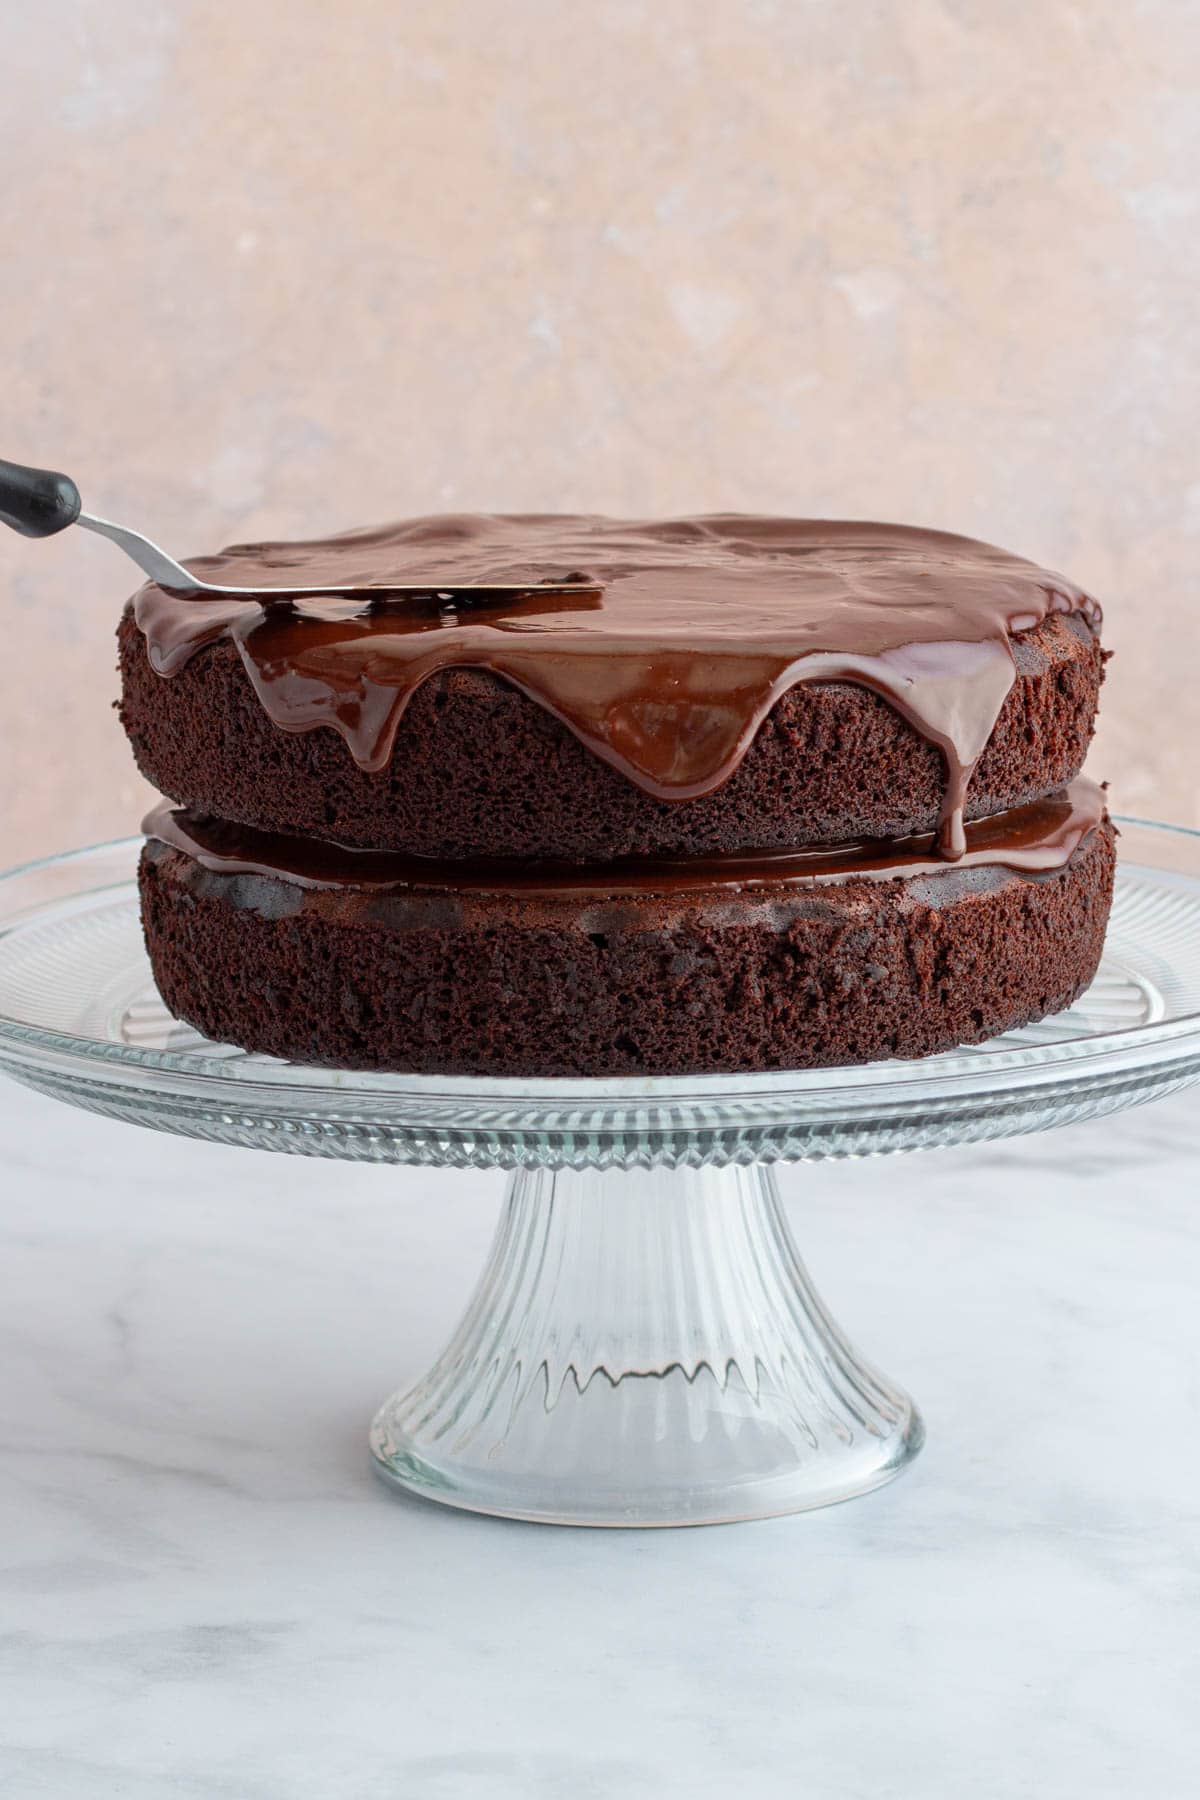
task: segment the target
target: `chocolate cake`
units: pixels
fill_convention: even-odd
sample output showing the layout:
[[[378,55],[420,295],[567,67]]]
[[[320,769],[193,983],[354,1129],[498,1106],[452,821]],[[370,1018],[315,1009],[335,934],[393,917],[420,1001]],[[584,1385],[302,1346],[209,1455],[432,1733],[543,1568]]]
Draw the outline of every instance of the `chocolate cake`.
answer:
[[[1096,603],[1061,577],[973,540],[896,526],[724,516],[656,523],[537,516],[433,518],[307,544],[243,546],[191,565],[208,580],[279,589],[269,602],[141,589],[121,621],[122,718],[142,770],[171,801],[150,815],[140,877],[147,945],[166,1004],[210,1036],[305,1062],[432,1072],[589,1075],[806,1067],[929,1053],[985,1038],[1069,1004],[1095,973],[1111,894],[1114,842],[1099,789],[1080,776],[1104,671]],[[346,595],[342,589],[428,582],[424,595]],[[466,589],[503,583],[522,591],[499,600]],[[338,592],[288,600],[288,583]]]

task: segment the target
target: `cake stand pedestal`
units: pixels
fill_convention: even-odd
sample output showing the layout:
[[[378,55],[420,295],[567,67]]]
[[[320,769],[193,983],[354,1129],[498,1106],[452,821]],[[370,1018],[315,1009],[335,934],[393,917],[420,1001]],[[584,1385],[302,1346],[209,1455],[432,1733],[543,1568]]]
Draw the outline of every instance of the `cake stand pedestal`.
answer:
[[[0,1069],[63,1100],[143,1125],[249,1147],[370,1161],[512,1169],[494,1248],[466,1313],[434,1367],[376,1414],[370,1442],[379,1472],[398,1486],[457,1506],[524,1519],[595,1525],[703,1524],[798,1511],[864,1492],[894,1476],[919,1450],[923,1429],[912,1401],[853,1351],[806,1278],[774,1186],[772,1162],[928,1148],[1029,1132],[1151,1099],[1200,1078],[1200,834],[1124,820],[1116,900],[1105,958],[1095,984],[1072,1011],[981,1047],[923,1061],[804,1073],[607,1081],[533,1081],[352,1074],[304,1068],[210,1044],[166,1015],[149,976],[137,917],[134,840],[74,853],[0,877]]]
[[[692,1170],[520,1171],[510,1179],[496,1240],[471,1304],[442,1355],[421,1381],[380,1409],[370,1441],[381,1474],[398,1484],[461,1505],[509,1516],[606,1525],[712,1522],[795,1511],[864,1492],[895,1475],[924,1441],[920,1418],[908,1397],[862,1362],[827,1312],[799,1260],[769,1168],[732,1166]]]

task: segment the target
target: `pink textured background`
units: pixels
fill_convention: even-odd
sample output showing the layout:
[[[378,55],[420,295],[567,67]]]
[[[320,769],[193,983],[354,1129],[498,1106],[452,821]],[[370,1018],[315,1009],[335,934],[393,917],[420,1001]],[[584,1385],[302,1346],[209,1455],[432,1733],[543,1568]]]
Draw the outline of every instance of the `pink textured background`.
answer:
[[[93,510],[141,525],[181,555],[244,537],[318,531],[428,510],[581,508],[633,513],[736,508],[913,519],[994,539],[1070,572],[1107,602],[1114,663],[1094,762],[1122,808],[1199,823],[1195,558],[1200,540],[1200,7],[1188,0],[884,0],[843,7],[826,0],[344,1],[335,8],[273,0],[44,0],[7,18],[0,81],[0,329],[4,366],[2,454],[70,469]],[[112,715],[112,626],[131,579],[116,551],[76,533],[44,545],[0,535],[5,654],[0,666],[0,846],[5,861],[135,828],[144,798]]]

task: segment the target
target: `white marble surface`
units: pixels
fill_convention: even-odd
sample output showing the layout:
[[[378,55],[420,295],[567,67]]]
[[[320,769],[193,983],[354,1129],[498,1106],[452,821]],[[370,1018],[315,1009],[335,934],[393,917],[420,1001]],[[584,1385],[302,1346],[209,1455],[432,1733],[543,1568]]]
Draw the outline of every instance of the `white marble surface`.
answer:
[[[85,1116],[0,1083],[0,1789],[5,1795],[260,1800],[409,1800],[704,1800],[715,1797],[906,1800],[1193,1795],[1200,1753],[1200,1204],[1200,1107],[1194,1094],[1024,1143],[784,1173],[812,1271],[851,1333],[922,1401],[930,1444],[910,1474],[867,1500],[796,1519],[689,1533],[592,1533],[499,1524],[392,1497],[369,1476],[363,1434],[373,1404],[428,1359],[470,1285],[494,1215],[498,1178],[309,1163],[171,1139]]]

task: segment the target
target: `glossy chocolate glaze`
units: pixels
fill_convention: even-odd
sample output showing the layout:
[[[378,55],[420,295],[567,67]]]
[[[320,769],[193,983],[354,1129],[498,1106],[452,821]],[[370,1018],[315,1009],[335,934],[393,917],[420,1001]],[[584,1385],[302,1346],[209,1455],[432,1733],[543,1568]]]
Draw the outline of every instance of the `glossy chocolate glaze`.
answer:
[[[206,644],[225,636],[235,643],[259,700],[274,723],[286,731],[334,728],[364,770],[385,768],[403,710],[417,685],[448,667],[481,667],[508,681],[564,722],[586,746],[650,795],[680,801],[708,793],[731,775],[775,701],[798,681],[851,681],[877,691],[944,754],[947,775],[939,853],[954,860],[965,852],[962,807],[967,785],[1014,678],[1010,635],[1036,626],[1051,611],[1081,612],[1098,628],[1099,607],[1065,579],[996,548],[953,535],[901,526],[725,515],[661,522],[626,522],[586,516],[466,515],[427,518],[306,543],[241,546],[191,564],[205,579],[276,587],[284,596],[288,580],[341,588],[384,582],[533,584],[566,578],[596,582],[592,593],[526,598],[506,607],[448,606],[409,600],[367,606],[350,598],[260,602],[173,594],[150,584],[136,595],[133,609],[155,671],[169,677]]]
[[[163,801],[144,820],[145,835],[187,855],[214,874],[266,876],[311,889],[367,891],[482,892],[561,897],[657,896],[699,892],[740,893],[765,887],[820,885],[866,879],[882,881],[946,872],[932,836],[799,850],[674,859],[632,859],[596,866],[429,863],[387,852],[357,850],[317,839],[262,832],[220,820],[200,819]],[[1066,789],[1046,799],[965,825],[966,846],[955,867],[997,866],[1033,874],[1061,869],[1105,815],[1104,789],[1081,776]]]

